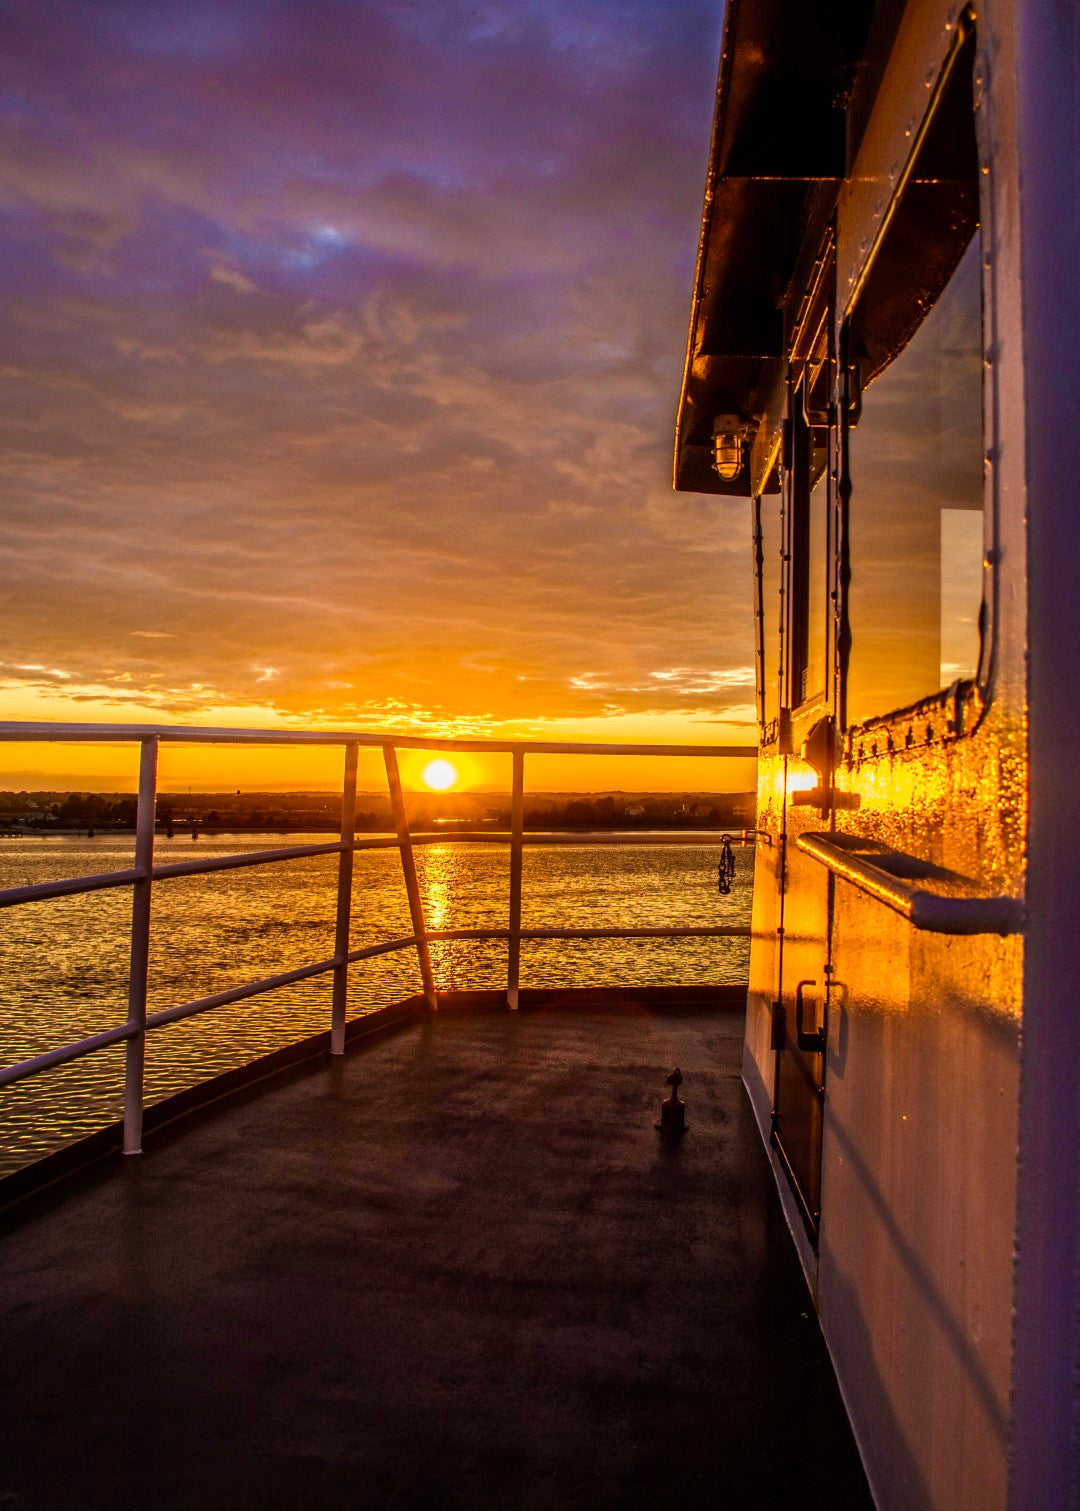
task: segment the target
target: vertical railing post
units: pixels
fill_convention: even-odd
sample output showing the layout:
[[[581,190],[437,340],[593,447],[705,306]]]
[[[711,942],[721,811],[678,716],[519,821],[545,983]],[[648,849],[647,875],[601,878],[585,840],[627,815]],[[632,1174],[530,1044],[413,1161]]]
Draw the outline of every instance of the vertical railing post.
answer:
[[[509,1009],[517,1009],[519,1002],[523,834],[524,780],[524,753],[520,748],[513,751],[513,772],[510,861],[508,969],[506,1001]]]
[[[355,829],[358,746],[353,742],[346,745],[343,784],[340,836],[343,848],[339,856],[336,915],[335,950],[331,1031],[331,1055],[344,1054],[349,968],[348,964],[351,924],[351,910]]]
[[[401,783],[395,747],[386,744],[383,748],[385,765],[413,932],[417,939],[417,949],[423,993],[431,1008],[437,1008],[438,1001],[426,932],[426,927],[416,871],[406,808]]]
[[[140,768],[134,863],[141,876],[133,885],[127,1023],[133,1034],[126,1040],[125,1057],[123,1150],[125,1154],[141,1153],[142,1137],[147,995],[155,825],[158,740],[156,736],[141,740]]]

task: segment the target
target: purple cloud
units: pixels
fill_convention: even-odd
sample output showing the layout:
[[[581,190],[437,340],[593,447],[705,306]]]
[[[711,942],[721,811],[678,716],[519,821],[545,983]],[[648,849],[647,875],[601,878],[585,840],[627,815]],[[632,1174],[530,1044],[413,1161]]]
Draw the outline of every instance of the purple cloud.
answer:
[[[451,3],[421,11],[401,0],[374,3],[8,3],[0,100],[6,146],[0,205],[6,326],[3,425],[8,640],[13,664],[54,668],[92,699],[105,689],[170,714],[250,702],[288,714],[352,719],[378,707],[487,721],[592,717],[606,709],[744,713],[748,690],[720,674],[749,662],[744,505],[670,493],[669,458],[722,16],[712,3]]]

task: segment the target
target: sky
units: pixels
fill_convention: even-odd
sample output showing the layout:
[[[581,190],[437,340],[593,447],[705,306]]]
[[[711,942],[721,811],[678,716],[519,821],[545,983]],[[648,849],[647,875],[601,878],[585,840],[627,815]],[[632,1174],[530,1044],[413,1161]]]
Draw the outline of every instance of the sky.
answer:
[[[671,491],[673,423],[685,346],[722,22],[719,0],[304,0],[0,0],[0,285],[3,291],[1,711],[4,718],[339,727],[476,736],[754,743],[748,504]],[[0,787],[130,783],[130,751],[11,746]],[[250,766],[268,786],[336,782],[326,757]],[[709,764],[691,787],[752,786],[752,763]],[[611,785],[606,767],[571,764],[546,784],[563,790]],[[212,764],[172,753],[171,782],[211,781]],[[618,786],[673,788],[672,771],[642,767]]]

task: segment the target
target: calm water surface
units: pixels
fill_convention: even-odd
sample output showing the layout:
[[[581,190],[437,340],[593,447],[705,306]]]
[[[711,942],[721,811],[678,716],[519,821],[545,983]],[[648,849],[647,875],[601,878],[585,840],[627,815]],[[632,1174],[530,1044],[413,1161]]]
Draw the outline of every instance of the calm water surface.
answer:
[[[337,860],[336,855],[156,883],[154,890],[149,1010],[154,1011],[333,955]],[[131,896],[128,888],[6,909],[1,946],[0,1063],[11,1063],[125,1021]],[[754,852],[736,847],[737,876],[730,896],[716,892],[716,845],[684,846],[528,846],[523,855],[523,927],[573,927],[748,924]],[[147,1043],[146,1094],[148,1103],[329,1026],[331,980],[327,975],[153,1031]],[[749,946],[745,939],[523,941],[521,984],[535,986],[685,984],[745,981]],[[0,1174],[121,1116],[123,1047],[117,1046],[0,1091]],[[507,919],[510,855],[505,847],[445,844],[415,851],[428,928],[503,927]],[[0,887],[121,869],[132,864],[133,836],[109,835],[93,839],[54,836],[0,840]],[[352,947],[411,933],[398,853],[389,848],[355,855]],[[443,989],[505,987],[506,945],[462,940],[432,946],[437,985]],[[420,990],[414,950],[354,964],[350,974],[350,1017]],[[186,835],[155,841],[158,862],[263,849],[280,841],[261,835],[193,841]],[[284,844],[325,843],[330,836],[292,834]]]

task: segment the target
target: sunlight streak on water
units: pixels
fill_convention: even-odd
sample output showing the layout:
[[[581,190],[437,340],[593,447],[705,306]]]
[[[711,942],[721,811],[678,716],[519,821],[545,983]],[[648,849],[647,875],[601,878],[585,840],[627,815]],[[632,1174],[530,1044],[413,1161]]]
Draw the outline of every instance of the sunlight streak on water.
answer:
[[[337,856],[322,856],[155,884],[148,1010],[164,1008],[333,954]],[[7,909],[0,955],[4,992],[0,1015],[0,1063],[12,1063],[125,1020],[131,898],[126,888]],[[716,846],[527,846],[523,866],[523,927],[706,925],[749,922],[753,851],[736,850],[737,874],[730,896],[716,893]],[[329,1026],[331,985],[329,974],[158,1030],[147,1041],[146,1095],[148,1103]],[[681,984],[737,982],[747,977],[748,940],[692,939],[523,942],[523,986]],[[119,1046],[0,1091],[0,1174],[121,1116],[123,1049]],[[510,854],[502,847],[445,844],[416,850],[416,864],[428,925],[431,929],[506,927]],[[131,836],[104,835],[96,839],[50,836],[0,841],[0,887],[119,869],[131,864]],[[412,933],[398,853],[389,849],[355,854],[352,945],[356,947]],[[507,950],[503,941],[445,941],[430,946],[440,989],[505,987]],[[350,969],[350,1018],[420,990],[416,953],[409,950],[363,962]],[[156,841],[157,861],[267,849],[266,835]],[[319,843],[326,835],[289,835],[286,844]]]

